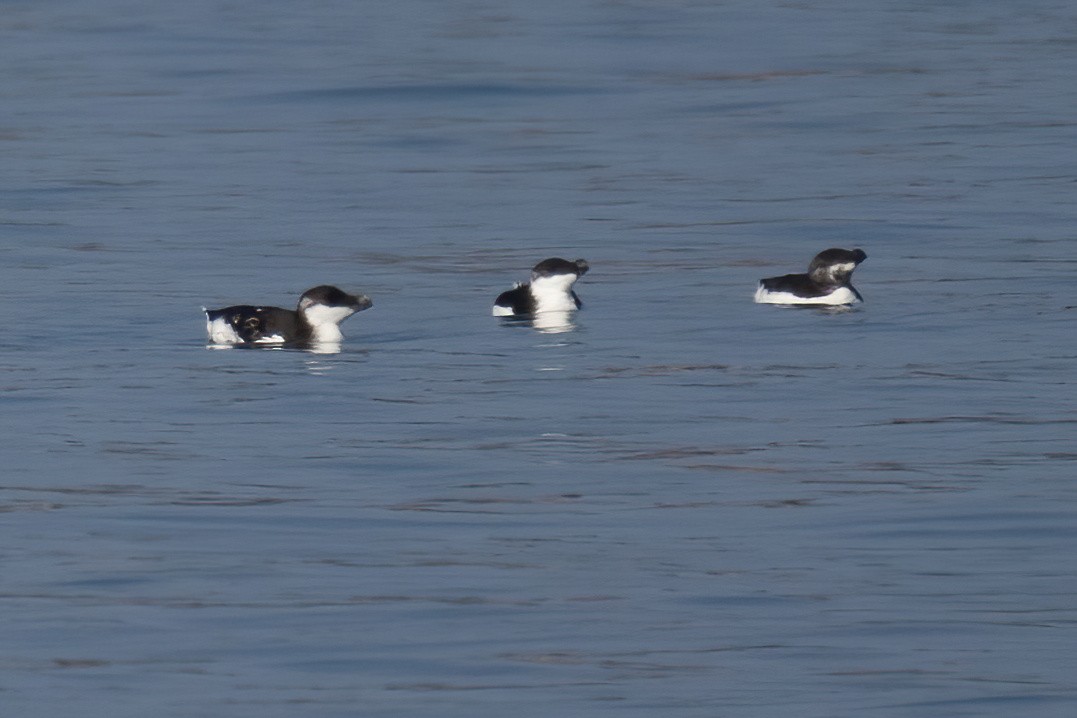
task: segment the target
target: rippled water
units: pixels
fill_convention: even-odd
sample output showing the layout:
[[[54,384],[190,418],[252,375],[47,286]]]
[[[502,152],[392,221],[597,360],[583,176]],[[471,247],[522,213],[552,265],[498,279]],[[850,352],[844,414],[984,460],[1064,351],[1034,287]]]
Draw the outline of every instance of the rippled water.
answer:
[[[164,716],[719,716],[1070,716],[1077,709],[1074,392],[1073,297],[1077,11],[1063,3],[344,3],[269,3],[5,3],[0,20],[0,253],[9,318],[0,341],[0,610],[0,704],[5,715]],[[205,349],[200,306],[250,302],[290,305],[305,288],[326,282],[371,295],[376,306],[348,321],[340,354]],[[587,257],[593,270],[576,286],[586,308],[559,334],[489,317],[491,300],[542,257]],[[753,305],[757,278],[798,270],[826,246],[862,246],[870,256],[855,277],[866,304],[846,313]]]

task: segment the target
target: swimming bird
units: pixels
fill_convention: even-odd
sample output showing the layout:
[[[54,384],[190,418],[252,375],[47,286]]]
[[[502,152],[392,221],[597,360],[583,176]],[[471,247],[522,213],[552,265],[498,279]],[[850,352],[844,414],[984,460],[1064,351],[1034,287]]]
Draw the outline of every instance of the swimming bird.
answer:
[[[549,258],[537,264],[532,270],[530,283],[517,283],[514,288],[499,295],[495,301],[492,312],[493,316],[511,316],[528,315],[550,311],[573,311],[580,308],[582,304],[572,287],[579,277],[586,273],[589,269],[588,263],[582,259],[570,261],[559,258]]]
[[[789,274],[760,280],[754,299],[758,303],[801,305],[845,305],[864,301],[862,297],[851,284],[851,276],[856,267],[867,258],[866,252],[858,248],[851,250],[831,248],[816,255],[812,260],[806,274]]]
[[[209,341],[216,344],[299,344],[340,342],[343,337],[338,324],[353,314],[373,306],[371,300],[366,295],[351,295],[331,285],[320,285],[303,293],[295,310],[264,306],[238,305],[212,310],[203,308]]]

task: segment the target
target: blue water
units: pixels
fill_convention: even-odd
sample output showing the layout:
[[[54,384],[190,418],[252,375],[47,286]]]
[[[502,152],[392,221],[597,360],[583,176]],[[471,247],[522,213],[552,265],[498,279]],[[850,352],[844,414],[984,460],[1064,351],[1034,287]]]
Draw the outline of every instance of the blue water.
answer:
[[[1059,2],[904,3],[280,2],[244,3],[7,2],[0,14],[0,298],[9,312],[0,341],[0,714],[25,717],[248,716],[1072,716],[1077,709],[1077,554],[1073,288],[1077,125],[1077,10]],[[201,305],[292,304],[304,289],[325,282],[371,295],[375,307],[345,322],[340,354],[206,349]],[[560,334],[490,318],[492,299],[546,256],[585,257],[593,268],[576,287],[586,306]],[[869,256],[854,278],[866,304],[845,313],[752,304],[757,278],[796,271],[827,246],[863,247]]]

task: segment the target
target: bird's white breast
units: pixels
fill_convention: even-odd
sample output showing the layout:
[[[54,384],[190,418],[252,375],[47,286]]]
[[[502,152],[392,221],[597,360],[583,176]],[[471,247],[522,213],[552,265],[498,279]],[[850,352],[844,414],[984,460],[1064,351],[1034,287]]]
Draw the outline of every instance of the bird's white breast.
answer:
[[[531,292],[536,302],[536,312],[557,311],[571,311],[577,308],[570,291],[577,278],[576,274],[560,274],[551,276],[533,279],[530,285]]]
[[[768,290],[760,284],[755,293],[755,302],[760,303],[795,305],[826,305],[831,306],[851,304],[860,301],[856,294],[850,289],[846,287],[840,287],[825,295],[813,297],[802,297],[790,292]]]

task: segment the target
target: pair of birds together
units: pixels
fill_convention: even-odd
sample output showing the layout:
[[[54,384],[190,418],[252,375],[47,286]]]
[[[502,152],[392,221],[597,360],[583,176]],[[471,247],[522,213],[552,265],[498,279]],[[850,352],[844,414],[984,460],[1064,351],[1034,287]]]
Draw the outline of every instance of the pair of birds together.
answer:
[[[301,345],[340,342],[343,338],[339,325],[346,318],[373,305],[366,295],[352,295],[330,285],[320,285],[304,292],[295,310],[261,306],[239,305],[212,310],[204,309],[210,343],[225,345],[246,344]],[[864,301],[851,283],[851,276],[857,265],[867,257],[861,249],[847,250],[832,247],[813,257],[807,273],[782,275],[761,280],[755,294],[756,303],[837,306]],[[520,283],[497,297],[492,310],[493,316],[528,316],[544,312],[573,311],[581,307],[581,301],[571,287],[590,267],[584,259],[572,261],[551,257],[539,263],[532,270],[530,283]]]

